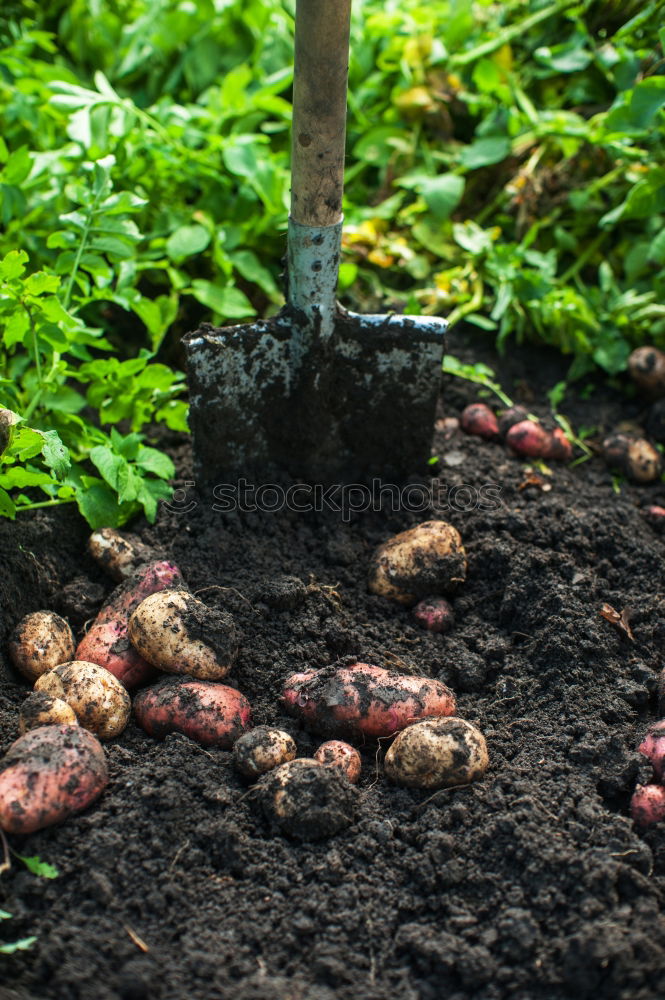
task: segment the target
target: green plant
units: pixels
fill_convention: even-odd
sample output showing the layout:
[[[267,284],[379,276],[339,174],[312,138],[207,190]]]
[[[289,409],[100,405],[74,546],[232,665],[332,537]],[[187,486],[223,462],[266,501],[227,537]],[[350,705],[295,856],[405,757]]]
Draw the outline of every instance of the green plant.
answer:
[[[24,937],[13,942],[4,942],[0,943],[0,954],[9,955],[13,954],[18,951],[28,950],[33,946],[37,939],[35,936]],[[0,909],[0,920],[4,920],[11,919],[13,915],[4,910]]]

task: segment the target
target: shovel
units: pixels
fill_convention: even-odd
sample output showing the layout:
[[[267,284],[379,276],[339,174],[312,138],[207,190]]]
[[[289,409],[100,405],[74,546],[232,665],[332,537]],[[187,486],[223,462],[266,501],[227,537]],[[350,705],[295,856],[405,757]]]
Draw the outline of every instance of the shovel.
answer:
[[[346,107],[351,0],[297,0],[292,138],[292,194],[287,241],[286,304],[276,317],[250,324],[216,328],[206,324],[184,337],[190,392],[190,425],[193,435],[195,474],[200,484],[218,483],[240,475],[262,475],[279,469],[308,482],[349,482],[374,476],[399,479],[423,469],[429,459],[436,402],[439,390],[446,321],[440,318],[391,314],[357,315],[339,306],[336,295],[341,246]]]

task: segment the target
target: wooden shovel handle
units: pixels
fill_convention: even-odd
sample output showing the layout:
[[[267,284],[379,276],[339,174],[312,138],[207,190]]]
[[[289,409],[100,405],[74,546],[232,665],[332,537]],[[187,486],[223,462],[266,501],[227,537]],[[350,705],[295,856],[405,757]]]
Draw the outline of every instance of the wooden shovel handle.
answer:
[[[297,223],[313,226],[333,225],[341,220],[345,143],[348,64],[351,0],[296,0],[295,63],[292,138],[292,184],[291,217]]]

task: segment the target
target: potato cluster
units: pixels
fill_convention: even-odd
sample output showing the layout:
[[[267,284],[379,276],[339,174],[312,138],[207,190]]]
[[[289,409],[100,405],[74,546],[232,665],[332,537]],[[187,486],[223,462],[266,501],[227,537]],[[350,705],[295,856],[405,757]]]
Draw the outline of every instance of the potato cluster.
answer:
[[[265,725],[252,728],[250,703],[236,687],[221,683],[235,666],[239,643],[233,616],[207,606],[188,590],[175,564],[153,557],[140,541],[106,529],[93,535],[88,549],[119,584],[77,646],[68,623],[51,611],[35,612],[17,624],[8,646],[13,664],[35,687],[20,710],[19,737],[0,764],[0,830],[29,834],[87,807],[102,793],[108,778],[102,741],[117,740],[129,722],[132,709],[131,689],[141,686],[132,703],[135,721],[157,740],[175,731],[207,747],[228,751],[241,782],[256,782],[255,800],[271,827],[299,840],[317,840],[343,830],[357,814],[363,759],[355,744],[383,741],[385,776],[396,785],[426,789],[465,784],[482,776],[489,762],[484,738],[476,726],[457,717],[455,694],[440,681],[363,662],[300,671],[284,679],[281,704],[304,727],[323,738],[311,757],[300,757],[292,732]],[[454,625],[453,607],[442,595],[453,595],[465,579],[468,560],[458,531],[444,521],[427,521],[384,542],[372,556],[368,583],[370,592],[413,610],[414,620],[431,633],[443,633]],[[266,602],[274,611],[293,610],[292,602]],[[376,744],[368,750],[375,767]]]

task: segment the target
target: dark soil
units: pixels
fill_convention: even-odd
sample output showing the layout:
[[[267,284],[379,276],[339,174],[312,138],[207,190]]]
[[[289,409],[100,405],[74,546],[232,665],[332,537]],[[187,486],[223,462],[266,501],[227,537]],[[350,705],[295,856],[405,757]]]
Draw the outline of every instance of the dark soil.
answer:
[[[576,467],[553,467],[549,492],[525,483],[525,465],[498,445],[467,437],[439,422],[440,477],[458,509],[383,510],[361,513],[219,512],[194,491],[171,512],[162,510],[157,526],[132,525],[146,543],[160,542],[202,600],[234,616],[242,645],[230,680],[249,697],[257,724],[276,723],[297,738],[299,756],[311,756],[319,743],[279,710],[281,681],[292,671],[355,659],[436,677],[458,692],[460,716],[478,724],[487,737],[492,763],[483,782],[431,794],[391,787],[381,773],[381,749],[364,745],[357,815],[351,826],[329,839],[303,844],[271,829],[254,792],[232,769],[230,752],[202,747],[177,734],[157,743],[133,725],[107,748],[111,781],[101,800],[59,827],[11,841],[16,851],[55,863],[61,876],[51,882],[28,873],[17,859],[1,879],[0,906],[15,916],[1,928],[6,940],[36,934],[33,950],[0,959],[2,1000],[227,1000],[539,1000],[662,997],[665,953],[665,824],[641,836],[626,814],[632,787],[649,772],[634,748],[656,712],[657,677],[664,660],[663,538],[646,519],[647,505],[665,501],[664,486],[614,488],[612,476],[597,457]],[[73,509],[0,523],[0,639],[27,611],[54,607],[80,629],[113,586],[85,553],[86,528]],[[367,593],[366,571],[373,548],[397,531],[434,516],[450,520],[461,532],[469,556],[469,579],[453,600],[456,625],[446,636],[417,628],[408,610]],[[520,360],[501,364],[502,384],[531,409],[546,414],[545,393],[564,373],[556,357],[520,350]],[[622,422],[642,420],[640,405],[601,388],[585,400],[566,400],[562,407],[576,426],[597,427],[597,436]],[[29,687],[5,665],[0,692],[1,750],[15,738],[18,708]],[[441,417],[456,416],[477,394],[473,386],[447,379]],[[497,508],[464,510],[462,484],[501,496]],[[604,603],[630,611],[634,642],[598,613]],[[187,446],[175,443],[184,483],[190,480]],[[457,343],[452,353],[492,361],[488,353]]]

